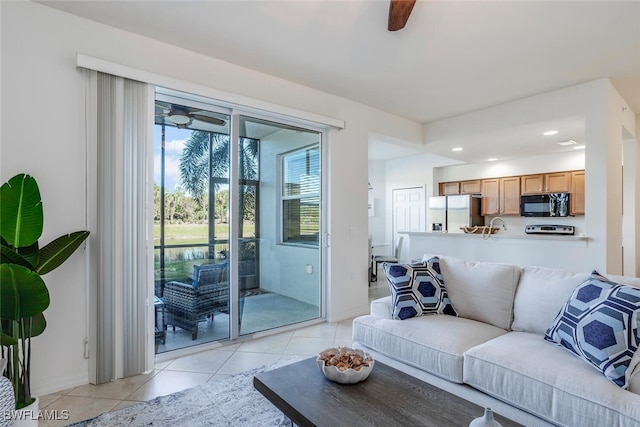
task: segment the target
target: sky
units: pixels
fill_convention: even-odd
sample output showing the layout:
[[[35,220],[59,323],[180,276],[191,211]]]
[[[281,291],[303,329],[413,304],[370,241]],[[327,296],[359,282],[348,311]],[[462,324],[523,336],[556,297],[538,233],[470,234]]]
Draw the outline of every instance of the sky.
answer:
[[[178,129],[174,127],[167,126],[165,129],[165,185],[167,191],[174,191],[180,184],[180,175],[178,167],[179,163],[179,159],[183,149],[185,141],[189,138],[191,131],[186,129]],[[161,126],[154,126],[154,182],[160,186],[161,166]]]

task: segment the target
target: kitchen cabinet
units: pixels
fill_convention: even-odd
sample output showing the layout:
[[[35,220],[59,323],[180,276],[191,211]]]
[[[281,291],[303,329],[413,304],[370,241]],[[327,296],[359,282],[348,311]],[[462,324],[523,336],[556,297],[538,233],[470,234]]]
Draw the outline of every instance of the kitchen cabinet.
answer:
[[[483,216],[499,215],[500,209],[500,181],[497,177],[493,179],[486,179],[482,180],[482,195],[481,212]]]
[[[455,195],[460,194],[460,183],[458,182],[445,182],[439,184],[439,195]]]
[[[460,182],[460,194],[481,194],[481,181],[479,180],[467,180],[469,181],[464,181]]]
[[[503,215],[520,215],[520,210],[519,206],[520,202],[520,186],[521,184],[519,175],[514,177],[496,178],[482,180],[482,215],[488,216]]]
[[[581,215],[585,213],[585,170],[577,170],[525,175],[500,178],[491,178],[439,183],[439,195],[469,194],[482,194],[482,215],[494,216],[499,215],[520,215],[520,194],[570,193],[570,215]]]
[[[521,178],[518,176],[513,177],[500,178],[500,199],[501,215],[519,215],[520,213]]]
[[[571,192],[571,181],[572,176],[571,172],[558,172],[554,173],[545,174],[545,185],[546,189],[545,192],[554,193]]]
[[[521,194],[537,194],[550,193],[571,192],[571,180],[572,176],[571,172],[555,172],[553,173],[526,175],[521,177]]]
[[[570,215],[580,215],[585,213],[585,170],[575,171],[571,172],[571,183],[570,206]]]
[[[439,183],[439,195],[447,195],[470,194],[480,194],[482,189],[481,188],[481,180],[471,180],[451,182],[447,182]]]

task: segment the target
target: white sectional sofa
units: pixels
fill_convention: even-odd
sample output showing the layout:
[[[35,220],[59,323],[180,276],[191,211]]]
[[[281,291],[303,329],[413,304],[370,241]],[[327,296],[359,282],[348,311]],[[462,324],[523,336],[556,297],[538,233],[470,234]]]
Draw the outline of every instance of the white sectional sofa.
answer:
[[[392,318],[402,304],[392,296],[372,301],[370,314],[358,317],[353,322],[353,345],[369,351],[380,359],[426,380],[468,398],[482,405],[512,409],[503,414],[527,425],[551,424],[583,427],[640,426],[640,364],[636,364],[639,355],[634,356],[624,376],[627,381],[623,388],[613,382],[594,366],[561,346],[544,339],[545,334],[572,295],[591,277],[591,273],[579,273],[539,267],[526,267],[484,262],[471,262],[451,257],[438,257],[441,279],[446,289],[445,303],[450,302],[458,315],[427,314],[400,320]],[[607,280],[640,289],[640,278],[606,275]],[[434,259],[426,254],[424,260]],[[401,280],[413,281],[409,276]],[[637,335],[638,329],[630,332]]]

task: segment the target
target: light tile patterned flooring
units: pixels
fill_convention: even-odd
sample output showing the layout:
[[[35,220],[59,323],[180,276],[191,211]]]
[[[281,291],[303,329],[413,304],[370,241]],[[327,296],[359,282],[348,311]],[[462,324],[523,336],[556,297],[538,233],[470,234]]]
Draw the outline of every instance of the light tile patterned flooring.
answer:
[[[352,318],[336,323],[323,323],[252,340],[228,345],[162,362],[157,363],[151,373],[134,376],[97,386],[93,385],[84,385],[40,397],[40,410],[60,414],[68,410],[69,419],[64,420],[40,420],[40,427],[61,426],[94,417],[104,412],[120,409],[137,403],[197,386],[222,377],[228,376],[278,361],[293,356],[309,357],[328,347],[351,345]],[[369,301],[389,294],[386,281],[379,281],[369,286]]]

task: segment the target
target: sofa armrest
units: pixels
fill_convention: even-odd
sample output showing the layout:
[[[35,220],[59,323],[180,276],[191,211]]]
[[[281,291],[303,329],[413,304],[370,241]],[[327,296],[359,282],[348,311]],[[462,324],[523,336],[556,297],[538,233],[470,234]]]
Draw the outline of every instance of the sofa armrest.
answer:
[[[178,310],[188,312],[195,311],[196,309],[197,298],[198,290],[190,284],[174,281],[165,284],[164,288],[163,299],[167,308],[171,310]]]
[[[392,296],[388,296],[372,301],[370,307],[370,314],[374,316],[379,317],[390,319],[392,318],[393,307],[392,306]]]

